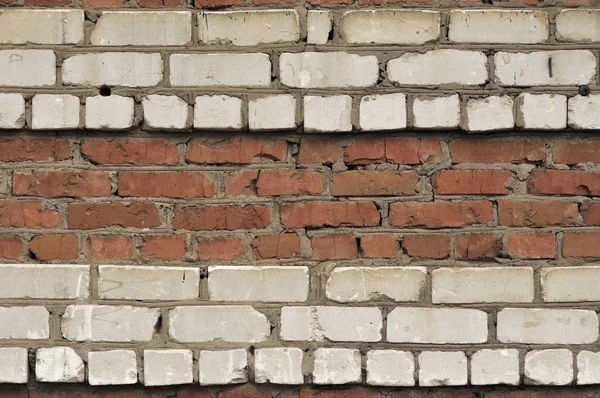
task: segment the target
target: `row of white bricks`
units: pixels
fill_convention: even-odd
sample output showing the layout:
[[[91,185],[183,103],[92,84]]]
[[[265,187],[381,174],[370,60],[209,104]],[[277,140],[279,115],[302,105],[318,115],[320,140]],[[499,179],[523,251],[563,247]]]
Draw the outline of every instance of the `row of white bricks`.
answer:
[[[312,352],[313,362],[301,348],[289,347],[255,349],[253,357],[244,349],[218,350],[200,350],[198,358],[194,358],[194,351],[187,349],[143,349],[143,368],[138,369],[137,353],[126,349],[88,352],[87,357],[87,382],[92,385],[126,385],[141,382],[147,386],[159,386],[198,383],[205,386],[238,384],[249,382],[249,364],[253,362],[254,382],[287,385],[301,385],[310,380],[313,384],[332,385],[363,383],[362,355],[358,349],[338,348],[317,348]],[[577,385],[600,384],[600,352],[582,350],[576,356],[576,370],[573,351],[565,349],[532,350],[524,354],[523,379],[520,370],[521,351],[514,349],[481,349],[468,356],[463,351],[425,351],[417,353],[388,349],[375,349],[366,352],[366,384],[377,386],[415,386],[442,386],[518,384],[543,385],[570,385],[576,379]],[[85,381],[85,364],[81,356],[71,347],[52,347],[36,349],[35,375],[36,381],[50,383],[81,383]],[[28,350],[20,347],[0,348],[0,383],[25,384],[29,378]],[[312,372],[304,370],[312,365]]]
[[[564,95],[523,93],[516,97],[506,96],[470,97],[462,98],[457,94],[446,96],[415,96],[407,106],[407,95],[399,93],[363,96],[355,99],[348,95],[333,95],[329,96],[309,95],[303,97],[301,113],[296,97],[289,94],[261,96],[248,96],[246,103],[243,97],[224,95],[197,95],[193,107],[180,97],[171,95],[148,95],[142,99],[141,108],[136,109],[135,98],[115,95],[86,97],[83,112],[80,97],[68,94],[36,94],[31,101],[31,117],[29,123],[26,111],[28,107],[23,95],[16,94],[0,94],[0,129],[21,129],[27,126],[35,130],[79,129],[128,130],[143,122],[143,129],[156,130],[210,129],[233,130],[247,129],[259,131],[295,129],[303,124],[305,131],[346,132],[355,129],[365,131],[399,130],[408,128],[427,129],[463,129],[469,131],[510,130],[516,128],[544,130],[575,129],[600,129],[600,95],[568,97]],[[354,118],[353,101],[358,102],[358,117]]]
[[[89,43],[94,46],[169,46],[225,44],[244,46],[280,43],[298,43],[305,37],[308,44],[327,44],[335,17],[331,11],[308,11],[307,15],[293,9],[273,10],[208,12],[172,11],[105,11],[100,14],[90,34]],[[456,43],[523,44],[546,43],[551,40],[550,20],[555,24],[555,41],[586,43],[600,41],[600,31],[581,28],[600,24],[600,9],[561,10],[553,19],[547,11],[535,10],[450,10],[448,20],[447,42]],[[386,9],[382,10],[357,10],[343,12],[337,20],[336,31],[344,44],[395,44],[420,45],[445,38],[441,11]],[[84,10],[55,10],[7,9],[0,14],[0,44],[85,44]],[[193,23],[198,25],[197,37],[193,37]],[[306,18],[306,26],[300,22]]]
[[[532,303],[535,298],[534,286],[537,280],[532,267],[483,267],[437,268],[430,271],[431,287],[431,301],[435,304],[504,303]],[[208,292],[210,301],[229,302],[245,302],[288,303],[305,302],[309,299],[310,269],[304,266],[209,266],[208,271]],[[99,299],[161,301],[198,300],[200,295],[201,268],[192,267],[124,266],[100,265],[98,269],[97,290]],[[325,284],[326,299],[341,303],[356,303],[374,301],[407,302],[424,302],[427,295],[428,271],[426,267],[336,267],[331,272]],[[21,264],[2,264],[0,268],[0,299],[86,299],[90,297],[90,265]],[[600,285],[600,266],[578,266],[574,267],[545,267],[540,270],[541,296],[544,302],[552,303],[600,301],[600,291],[594,287]],[[306,312],[309,307],[298,307]]]
[[[399,86],[435,87],[440,86],[481,86],[490,81],[505,87],[597,85],[597,57],[590,50],[563,50],[520,52],[514,51],[499,51],[489,57],[482,51],[454,49],[437,49],[424,52],[406,52],[391,60],[380,59],[375,55],[363,55],[341,51],[325,52],[284,52],[278,56],[278,75],[280,84],[293,88],[360,88],[375,87],[380,80],[380,64],[390,82]],[[61,64],[62,86],[86,87],[111,86],[136,87],[156,87],[164,81],[174,87],[271,87],[273,71],[271,55],[262,52],[242,53],[180,53],[165,55],[169,64],[168,72],[164,67],[165,60],[161,53],[129,52],[99,52],[101,53],[65,54]],[[55,87],[57,83],[57,57],[52,49],[8,49],[0,51],[0,87]]]

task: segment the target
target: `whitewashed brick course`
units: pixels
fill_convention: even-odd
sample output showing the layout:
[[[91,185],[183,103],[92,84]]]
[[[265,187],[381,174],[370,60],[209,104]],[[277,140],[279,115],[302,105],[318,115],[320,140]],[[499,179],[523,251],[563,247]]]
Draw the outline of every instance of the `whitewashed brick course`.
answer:
[[[135,350],[112,350],[110,351],[97,351],[88,353],[88,381],[90,385],[121,385],[136,384],[138,379],[137,374],[137,363]]]
[[[200,43],[209,44],[231,44],[235,46],[248,46],[275,43],[291,43],[299,41],[300,36],[299,29],[299,18],[296,10],[271,10],[204,12],[198,13],[198,32]]]
[[[517,126],[529,129],[564,129],[567,125],[567,97],[563,95],[551,94],[536,94],[522,93],[517,99]]]
[[[401,129],[405,128],[407,123],[406,108],[406,96],[403,94],[385,94],[381,95],[371,95],[362,97],[360,103],[359,118],[359,122],[361,129],[366,131],[377,130],[388,130]]]
[[[100,96],[89,97],[86,99],[85,116],[85,124],[87,129],[98,129],[121,130],[127,129],[132,127],[134,123],[134,99],[129,97],[125,97],[114,95],[106,97]]]
[[[364,56],[342,52],[328,52],[324,53],[310,52],[281,54],[279,64],[280,80],[282,84],[290,87],[305,88],[350,87],[367,87],[374,86],[377,82],[379,74],[378,59],[374,56]]]
[[[32,129],[74,129],[80,127],[80,100],[77,96],[71,95],[36,94],[32,100]]]
[[[31,340],[46,339],[50,338],[49,323],[49,313],[46,308],[39,306],[28,306],[26,307],[0,307],[0,339],[29,339]]]
[[[54,347],[50,348],[39,348],[36,352],[36,361],[35,370],[37,380],[41,382],[62,383],[77,383],[84,382],[85,378],[85,368],[82,358],[70,347]]]
[[[499,341],[507,343],[556,344],[588,344],[595,343],[598,339],[598,316],[594,311],[573,309],[543,309],[521,308],[506,308],[498,312],[497,319],[497,337]]]
[[[281,307],[280,332],[280,336],[281,340],[294,341],[308,341],[316,339],[320,337],[320,335],[316,335],[313,318],[316,318],[316,310],[312,307]]]
[[[580,266],[582,267],[548,268],[544,268],[540,269],[541,277],[542,296],[544,301],[549,302],[571,302],[594,301],[600,301],[600,291],[596,288],[600,282],[600,267],[592,266]]]
[[[200,129],[204,128],[219,129],[242,129],[242,101],[240,98],[223,95],[205,95],[196,97],[194,109],[194,128]]]
[[[112,52],[105,53],[92,53],[75,55],[64,60],[62,66],[62,80],[64,85],[87,86],[103,86],[101,85],[132,87],[145,87],[156,86],[162,81],[163,69],[162,55],[154,53]]]
[[[199,365],[199,381],[201,385],[220,385],[244,383],[248,381],[248,366],[247,353],[245,349],[235,349],[233,350],[213,351],[203,350],[200,352]]]
[[[259,86],[263,87],[271,85],[271,64],[269,55],[261,53],[249,53],[247,54],[174,54],[170,56],[170,82],[172,86],[237,86],[244,87]]]
[[[14,49],[10,50],[0,50],[0,69],[2,72],[0,75],[0,86],[29,87],[45,87],[54,86],[56,82],[56,57],[54,52],[50,50],[21,50]]]
[[[555,34],[557,41],[566,42],[596,42],[600,41],[600,29],[596,28],[600,25],[600,10],[588,9],[563,9],[555,18],[556,29]]]
[[[283,94],[252,99],[248,100],[248,118],[250,130],[273,130],[292,129],[296,128],[296,99],[293,95]]]
[[[414,343],[453,344],[483,343],[487,341],[488,337],[487,314],[483,311],[472,309],[438,308],[397,307],[388,314],[387,321],[387,340],[391,342]]]
[[[600,384],[600,352],[593,352],[584,350],[579,352],[577,355],[577,384],[579,385]]]
[[[155,308],[103,305],[69,305],[62,317],[61,328],[63,337],[72,341],[101,341],[118,342],[147,341],[151,340],[160,315],[160,310]]]
[[[514,102],[512,98],[508,96],[489,96],[491,97],[468,99],[466,106],[466,122],[464,128],[471,131],[481,131],[508,130],[514,128],[514,119],[513,108]]]
[[[420,267],[337,267],[332,272],[327,281],[326,288],[326,295],[329,300],[345,303],[387,299],[398,302],[405,301],[419,301],[423,295],[427,276],[426,268]]]
[[[453,386],[466,385],[468,379],[467,358],[464,352],[450,352],[434,351],[432,352],[423,352],[418,356],[419,366],[419,385],[428,387],[437,386]]]
[[[490,267],[480,268],[442,268],[432,271],[432,303],[459,303],[502,302],[531,302],[534,298],[534,277],[532,268],[524,267]]]
[[[455,84],[466,85],[482,85],[488,80],[487,59],[484,52],[447,49],[429,51],[425,53],[407,53],[398,58],[390,60],[387,65],[387,71],[389,80],[400,85],[418,85],[431,86]]]
[[[361,382],[361,358],[360,351],[356,349],[332,348],[319,348],[314,351],[314,363],[313,380],[314,384],[329,385],[356,383]]]
[[[330,33],[333,27],[333,13],[329,11],[315,10],[309,10],[307,14],[307,44],[325,44],[328,42]]]
[[[191,350],[183,349],[172,349],[168,350],[144,350],[144,386],[162,386],[169,385],[188,384],[193,382],[193,354]]]
[[[519,43],[530,44],[547,42],[549,34],[549,24],[548,13],[544,11],[522,10],[451,10],[450,15],[449,29],[448,36],[450,41],[455,42],[478,43]]]
[[[571,383],[573,379],[573,356],[572,352],[566,349],[549,349],[547,350],[531,351],[526,354],[525,359],[524,372],[526,384],[543,385],[567,385]]]
[[[152,94],[142,99],[142,102],[145,126],[150,129],[163,130],[163,129],[174,130],[180,130],[188,128],[188,103],[178,96],[166,95],[156,95]]]
[[[280,302],[303,302],[307,300],[309,289],[309,272],[307,267],[293,266],[210,266],[208,270],[208,286],[209,296],[212,301],[235,301]]]
[[[577,129],[600,129],[600,95],[593,95],[585,96],[577,95],[568,99],[568,126]]]
[[[519,360],[519,351],[515,349],[484,349],[476,352],[471,356],[471,384],[476,385],[495,385],[499,384],[518,385],[520,381]]]
[[[4,347],[0,349],[0,383],[20,384],[24,384],[28,382],[29,373],[28,358],[28,352],[26,348],[12,347]]]
[[[0,12],[0,44],[25,44],[29,43],[38,44],[78,44],[82,42],[84,38],[84,14],[83,10],[67,9],[40,10],[28,9],[5,9]]]
[[[596,59],[592,51],[582,50],[564,50],[562,51],[542,51],[526,53],[499,52],[494,55],[495,71],[495,79],[498,84],[505,86],[574,85],[581,85],[588,84],[595,79],[596,71]]]
[[[82,299],[89,297],[89,265],[64,265],[42,264],[1,264],[0,269],[0,298],[26,298],[49,299]]]
[[[351,118],[352,104],[352,97],[345,95],[324,97],[318,96],[304,96],[304,128],[308,131],[322,131],[339,132],[352,130]]]
[[[25,125],[25,100],[21,94],[0,94],[0,129],[14,129],[23,128]]]
[[[385,386],[415,386],[415,381],[414,375],[415,367],[414,353],[410,352],[391,350],[370,350],[367,354],[367,376],[366,381],[368,385]]]
[[[266,383],[290,385],[304,384],[304,377],[302,371],[303,351],[299,348],[286,348],[272,348],[258,349],[255,353],[255,383]]]
[[[440,13],[436,11],[417,10],[358,10],[345,12],[342,16],[340,28],[341,37],[348,43],[353,44],[422,44],[437,40],[440,34]]]
[[[457,94],[449,96],[430,98],[414,98],[412,110],[413,116],[413,125],[417,128],[455,128],[459,126],[460,120],[460,96]]]
[[[191,43],[192,21],[191,11],[104,11],[96,23],[90,38],[91,44],[101,46],[151,46],[185,45]]]
[[[169,312],[169,336],[179,342],[207,342],[219,340],[227,342],[260,342],[266,340],[270,334],[270,324],[266,316],[249,306],[239,305],[241,306],[220,305],[222,306],[199,306],[176,307]],[[193,325],[204,325],[201,329]]]

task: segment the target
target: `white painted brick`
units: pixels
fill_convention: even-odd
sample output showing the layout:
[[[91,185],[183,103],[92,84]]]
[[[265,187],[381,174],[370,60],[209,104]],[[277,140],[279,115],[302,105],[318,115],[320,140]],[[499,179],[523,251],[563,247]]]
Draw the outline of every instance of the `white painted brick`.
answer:
[[[142,102],[145,126],[151,129],[164,130],[162,129],[175,130],[187,129],[188,125],[188,103],[178,96],[168,95],[149,95],[141,100]]]
[[[89,297],[89,265],[83,265],[26,264],[1,264],[0,269],[0,298],[25,298],[48,299],[83,299]]]
[[[233,306],[223,305],[221,306],[196,306],[176,307],[169,312],[169,336],[179,342],[207,342],[219,340],[227,342],[260,342],[266,340],[270,334],[270,324],[265,315],[255,310],[250,306]],[[201,329],[193,325],[204,325]]]
[[[517,99],[517,126],[529,129],[564,129],[567,125],[567,97],[563,95],[551,94],[536,94],[522,93]]]
[[[304,309],[296,307],[282,307],[281,312],[281,336],[283,340],[302,340],[321,341],[325,340],[334,341],[360,341],[375,342],[381,340],[382,318],[380,310],[376,307],[347,307],[325,306],[318,306],[314,307],[299,307]]]
[[[515,349],[485,349],[475,352],[471,357],[471,385],[496,385],[501,384],[514,385],[518,385],[520,381],[519,360],[519,351]]]
[[[530,44],[547,42],[549,35],[549,20],[547,12],[534,10],[451,10],[448,37],[451,42],[474,43],[517,43]]]
[[[83,10],[67,9],[50,9],[46,10],[22,9],[9,9],[5,8],[0,13],[0,44],[25,44],[29,43],[38,44],[78,44],[82,42],[84,38],[84,14]]]
[[[467,364],[467,358],[463,352],[450,352],[434,351],[432,352],[422,352],[419,356],[419,385],[428,387],[435,386],[458,386],[467,384],[468,375]]]
[[[21,94],[0,94],[0,129],[14,129],[23,128],[25,125],[25,100]]]
[[[288,94],[277,95],[264,97],[249,100],[248,107],[249,130],[271,130],[296,129],[296,98]]]
[[[415,386],[415,381],[414,375],[415,367],[414,353],[410,352],[391,350],[370,350],[367,354],[367,377],[366,381],[368,385],[385,386]]]
[[[97,351],[88,353],[88,381],[90,385],[125,385],[137,383],[137,363],[135,350],[112,350],[110,351]]]
[[[561,51],[542,51],[527,53],[519,53],[499,52],[494,55],[495,71],[495,79],[498,84],[505,86],[510,86],[567,85],[582,85],[591,83],[595,80],[596,72],[596,59],[592,51],[582,50],[563,50]]]
[[[584,350],[579,352],[577,355],[577,384],[579,385],[600,384],[600,352],[593,352]]]
[[[585,96],[577,95],[568,99],[568,126],[577,129],[600,129],[600,95],[593,95]]]
[[[171,385],[188,384],[193,382],[193,355],[191,350],[183,349],[172,349],[168,350],[144,350],[144,386],[160,386]]]
[[[314,351],[314,359],[313,382],[322,385],[332,385],[354,383],[360,383],[362,374],[361,365],[361,358],[360,351],[356,349],[332,348],[319,348]]]
[[[309,10],[307,14],[307,44],[325,44],[328,42],[330,33],[333,27],[333,13],[329,11],[315,10]]]
[[[290,385],[304,384],[304,377],[302,371],[303,351],[299,348],[289,348],[268,348],[255,350],[255,383],[266,383]]]
[[[84,382],[85,378],[85,368],[82,358],[70,347],[54,347],[50,348],[39,348],[36,352],[36,362],[35,369],[37,381],[43,382],[60,383],[77,383]]]
[[[588,344],[595,343],[598,339],[598,316],[594,311],[573,309],[544,309],[522,308],[506,308],[499,311],[497,318],[497,337],[499,341],[507,343],[556,344]]]
[[[62,80],[64,85],[89,86],[103,86],[146,87],[155,86],[162,82],[163,68],[163,63],[161,54],[154,53],[114,52],[78,54],[64,60],[62,66]]]
[[[304,128],[308,131],[329,131],[333,132],[352,131],[351,117],[352,107],[352,98],[347,95],[341,95],[337,96],[330,96],[326,97],[316,96],[304,96]]]
[[[106,97],[100,96],[89,97],[86,99],[85,116],[85,124],[87,129],[103,129],[124,130],[132,127],[134,123],[134,99],[130,97],[125,97],[114,95]]]
[[[438,308],[397,307],[388,314],[387,321],[387,340],[391,342],[418,343],[449,344],[484,343],[488,338],[487,315],[484,311],[472,309]]]
[[[385,94],[381,95],[369,95],[361,98],[359,116],[359,122],[361,129],[366,131],[375,130],[390,130],[406,128],[407,119],[406,114],[406,96],[403,94]]]
[[[50,338],[49,325],[49,312],[43,306],[36,306],[18,307],[0,307],[0,339],[27,339],[31,340],[46,339]]]
[[[278,302],[303,302],[307,300],[309,289],[309,272],[307,267],[295,266],[209,266],[208,271],[208,288],[210,300],[215,301],[235,301]]]
[[[33,98],[32,103],[32,129],[75,129],[80,127],[80,100],[77,96],[71,95],[36,94]]]
[[[218,44],[240,46],[248,46],[275,43],[291,43],[299,41],[300,37],[299,30],[299,18],[296,10],[286,10],[234,11],[212,12],[202,12],[198,14],[198,32],[200,43],[209,44]]]
[[[247,54],[174,54],[170,56],[170,82],[172,86],[237,86],[244,87],[253,86],[268,87],[271,83],[271,62],[268,54],[258,53],[249,53]]]
[[[12,347],[4,347],[0,349],[0,383],[23,384],[27,383],[29,375],[28,356],[28,351],[26,348]]]
[[[437,40],[440,34],[440,13],[436,11],[416,10],[357,10],[345,12],[342,16],[340,30],[341,36],[347,43],[354,44],[422,44]]]
[[[54,86],[56,82],[56,57],[53,51],[49,50],[21,50],[13,49],[0,51],[0,69],[2,72],[0,75],[0,86],[31,87],[45,87]]]
[[[374,56],[363,56],[341,52],[328,52],[322,53],[310,52],[281,54],[279,67],[281,83],[289,87],[306,88],[351,87],[368,87],[376,85],[379,75],[378,59]]]
[[[430,98],[414,98],[413,103],[413,123],[415,128],[455,128],[459,126],[460,122],[460,96],[458,94],[449,96]]]
[[[153,46],[185,45],[191,43],[192,21],[191,11],[103,11],[96,23],[90,38],[91,44],[101,46]]]
[[[513,106],[514,102],[512,98],[508,96],[489,96],[491,97],[468,99],[466,106],[466,122],[465,129],[471,131],[482,131],[505,130],[514,129],[514,123]]]
[[[596,42],[600,41],[600,14],[600,10],[588,9],[563,9],[555,18],[556,31],[555,32],[556,40],[563,42]]]
[[[69,305],[62,317],[61,328],[63,337],[72,341],[101,341],[118,342],[147,341],[151,340],[160,315],[160,309],[139,307],[103,305]]]
[[[248,379],[248,368],[247,353],[245,349],[235,349],[233,350],[213,351],[203,350],[200,352],[199,367],[199,381],[201,385],[220,385],[246,383]]]
[[[423,267],[337,267],[332,272],[328,279],[326,286],[326,295],[329,300],[345,303],[387,299],[397,302],[408,301],[418,301],[422,298],[427,276],[427,270]]]
[[[524,267],[479,267],[475,268],[440,268],[432,271],[432,303],[476,303],[507,302],[532,302],[534,298],[534,277],[532,268]]]
[[[237,129],[242,129],[242,101],[240,98],[223,95],[205,95],[196,97],[194,111],[194,128]]]
[[[573,267],[541,268],[541,277],[542,297],[545,302],[572,302],[595,301],[600,301],[600,290],[597,288],[600,284],[600,267],[594,266],[582,266],[578,267]]]
[[[387,65],[388,78],[391,82],[403,85],[420,85],[431,86],[455,84],[466,85],[483,85],[488,79],[487,58],[484,52],[447,49],[429,51],[425,53],[407,53],[398,58],[390,60]]]
[[[525,377],[525,384],[542,385],[569,385],[573,380],[573,355],[571,351],[566,349],[549,349],[547,350],[540,350],[528,352],[525,357],[524,373]]]

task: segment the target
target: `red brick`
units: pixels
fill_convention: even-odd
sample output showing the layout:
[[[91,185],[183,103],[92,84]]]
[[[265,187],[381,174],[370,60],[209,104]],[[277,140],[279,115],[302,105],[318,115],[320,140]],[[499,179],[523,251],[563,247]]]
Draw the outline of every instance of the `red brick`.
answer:
[[[158,210],[153,203],[147,203],[137,202],[132,204],[114,203],[73,203],[69,205],[69,228],[74,229],[92,229],[113,227],[132,228],[150,228],[160,226],[160,219]]]
[[[432,181],[433,188],[435,193],[440,194],[508,194],[509,192],[506,186],[513,173],[507,170],[445,170],[439,172],[433,176]]]
[[[258,5],[272,4],[287,3],[292,3],[295,1],[291,0],[253,0],[253,4]]]
[[[228,163],[237,164],[250,163],[254,160],[260,160],[279,161],[283,159],[285,151],[285,140],[262,140],[250,138],[232,138],[219,141],[212,141],[204,139],[194,139],[189,143],[186,156],[186,160],[193,163],[208,164],[221,164]]]
[[[29,398],[93,398],[93,391],[88,387],[59,387],[55,387],[51,386],[53,387],[48,387],[36,389],[29,389]]]
[[[555,258],[556,254],[555,233],[511,233],[508,238],[508,254],[512,257],[531,259],[550,258]]]
[[[321,194],[324,188],[323,183],[323,177],[322,173],[310,170],[263,170],[259,172],[256,188],[259,196],[303,195]]]
[[[544,227],[557,225],[562,226],[569,226],[576,225],[578,220],[578,204],[562,201],[546,201],[538,200],[528,201],[506,200],[498,200],[498,221],[500,225],[511,226]]]
[[[301,250],[299,237],[295,234],[275,234],[273,235],[267,235],[258,237],[252,241],[252,249],[254,259],[259,260],[275,258],[291,258],[300,257]]]
[[[385,162],[385,139],[356,139],[353,143],[346,148],[344,155],[344,161],[346,164],[357,165],[364,165],[372,163],[381,163]]]
[[[426,258],[441,259],[448,257],[450,252],[450,235],[408,235],[403,237],[403,247],[409,256]]]
[[[377,208],[373,202],[297,202],[295,203],[282,204],[280,208],[282,225],[289,228],[324,227],[359,226],[374,226],[379,225],[380,219],[380,214]]]
[[[551,170],[533,169],[528,182],[529,192],[536,194],[552,194],[594,196],[600,195],[600,172],[591,172],[575,170]]]
[[[314,237],[312,239],[313,257],[317,259],[351,259],[356,258],[358,254],[357,247],[356,237],[347,233],[346,235],[334,235]]]
[[[108,391],[98,390],[96,393],[95,398],[151,398],[150,392],[146,391]]]
[[[218,393],[218,398],[271,398],[273,393],[269,390],[256,390],[252,389],[250,390],[226,390]]]
[[[143,257],[151,259],[174,260],[180,259],[185,256],[186,248],[186,235],[156,235],[152,236],[143,236],[140,252]]]
[[[270,223],[270,209],[265,206],[256,206],[220,205],[218,206],[190,206],[176,209],[173,221],[173,227],[176,229],[199,230],[242,230],[265,229]]]
[[[565,232],[563,239],[563,256],[568,257],[600,257],[600,232],[585,232],[579,233],[569,232]]]
[[[215,189],[213,184],[205,174],[201,172],[118,172],[118,192],[119,196],[128,197],[158,197],[185,198],[212,197],[215,193]]]
[[[213,396],[209,390],[205,387],[186,387],[177,391],[176,398],[212,398]]]
[[[473,398],[482,397],[482,395],[478,395],[475,391],[468,391],[460,389],[445,390],[416,388],[405,392],[390,392],[386,398]]]
[[[566,139],[555,142],[553,152],[553,162],[559,164],[568,164],[570,165],[591,162],[592,163],[600,163],[600,140],[592,140],[580,141],[572,139]]]
[[[492,203],[488,201],[465,201],[463,202],[398,202],[390,204],[390,213],[389,218],[392,226],[414,227],[439,228],[450,227],[462,227],[467,225],[482,224],[489,224],[492,220]]]
[[[50,197],[73,196],[71,197],[88,196],[108,196],[111,192],[111,186],[110,175],[108,172],[96,171],[76,171],[72,172],[53,170],[35,170],[30,173],[25,173],[13,172],[13,194],[18,195],[43,196]]]
[[[0,202],[0,227],[15,227],[38,228],[48,228],[57,227],[61,221],[61,217],[60,213],[48,208],[44,208],[42,202],[36,201],[22,201],[4,200]]]
[[[353,0],[309,0],[310,5],[319,5],[338,4],[353,4]]]
[[[502,248],[502,237],[492,234],[464,234],[455,236],[454,240],[455,248],[455,257],[465,259],[494,258],[500,255]]]
[[[71,235],[40,235],[33,238],[29,245],[29,250],[32,252],[36,259],[44,261],[55,260],[73,260],[78,257],[79,249],[79,241],[77,236]]]
[[[585,226],[596,226],[600,225],[600,201],[586,201],[581,204],[581,213]]]
[[[227,196],[257,196],[257,189],[256,185],[259,173],[259,170],[242,170],[242,171],[225,174],[224,178],[225,194]]]
[[[89,258],[95,260],[108,260],[129,259],[133,259],[133,247],[131,239],[120,236],[90,236],[89,241]]]
[[[450,155],[453,163],[514,163],[539,162],[545,160],[545,147],[543,142],[539,140],[520,140],[512,139],[508,140],[486,139],[463,139],[453,140],[449,145]]]
[[[165,141],[156,139],[152,140],[140,139],[115,139],[110,141],[94,140],[87,140],[82,142],[81,149],[82,155],[91,162],[97,164],[130,164],[137,165],[154,164],[158,165],[177,164],[179,160],[179,154],[176,146]]]
[[[588,396],[586,392],[582,391],[578,392],[565,390],[564,388],[560,388],[554,391],[494,391],[486,393],[485,398],[587,398]],[[578,389],[575,386],[574,389]]]
[[[368,258],[396,258],[399,250],[399,245],[397,236],[393,234],[372,234],[361,237],[360,241],[360,245],[363,257]]]
[[[28,398],[29,394],[26,388],[25,387],[9,386],[3,385],[1,389],[0,390],[0,398]]]
[[[337,196],[375,196],[388,195],[392,196],[409,195],[414,195],[417,193],[415,189],[417,183],[419,179],[415,171],[408,171],[402,172],[398,171],[376,170],[353,170],[335,173],[333,177],[333,182],[332,195]]]
[[[322,390],[305,388],[298,391],[288,392],[282,392],[281,397],[279,398],[379,398],[381,395],[377,390],[373,389],[369,390],[356,387],[350,389],[342,389]]]
[[[24,245],[20,237],[16,236],[6,235],[0,235],[0,258],[9,259],[18,259],[20,255],[23,251]]]
[[[201,260],[235,260],[244,254],[245,250],[245,245],[243,240],[238,238],[213,238],[211,239],[203,239],[198,242],[198,258]]]
[[[440,143],[438,139],[412,138],[386,138],[386,148],[385,155],[389,163],[413,165],[431,163],[436,163],[441,160],[442,154]]]
[[[344,153],[344,148],[334,140],[322,139],[315,139],[305,138],[301,140],[298,158],[298,162],[302,164],[323,164],[330,165],[335,163]]]
[[[120,8],[123,6],[124,0],[82,0],[82,3],[83,7],[108,8]]]
[[[184,6],[188,4],[186,0],[137,0],[137,4],[141,7],[167,7]]]
[[[0,140],[0,162],[16,162],[33,161],[37,162],[46,161],[55,161],[66,160],[70,158],[69,142],[65,139],[46,137],[16,137],[12,138],[2,137]],[[43,0],[35,0],[35,4],[27,4],[25,5],[45,6],[66,5],[70,3],[70,0],[65,1]]]

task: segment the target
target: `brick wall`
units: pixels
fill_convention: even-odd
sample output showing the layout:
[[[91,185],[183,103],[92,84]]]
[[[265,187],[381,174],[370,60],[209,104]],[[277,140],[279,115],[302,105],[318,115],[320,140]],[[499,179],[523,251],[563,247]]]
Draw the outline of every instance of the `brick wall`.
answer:
[[[23,397],[334,398],[498,398],[597,397],[600,380],[599,308],[600,288],[600,111],[598,72],[600,10],[594,0],[495,2],[432,0],[312,0],[308,2],[220,0],[15,0],[0,8],[0,382],[26,386],[0,387],[0,397]]]

